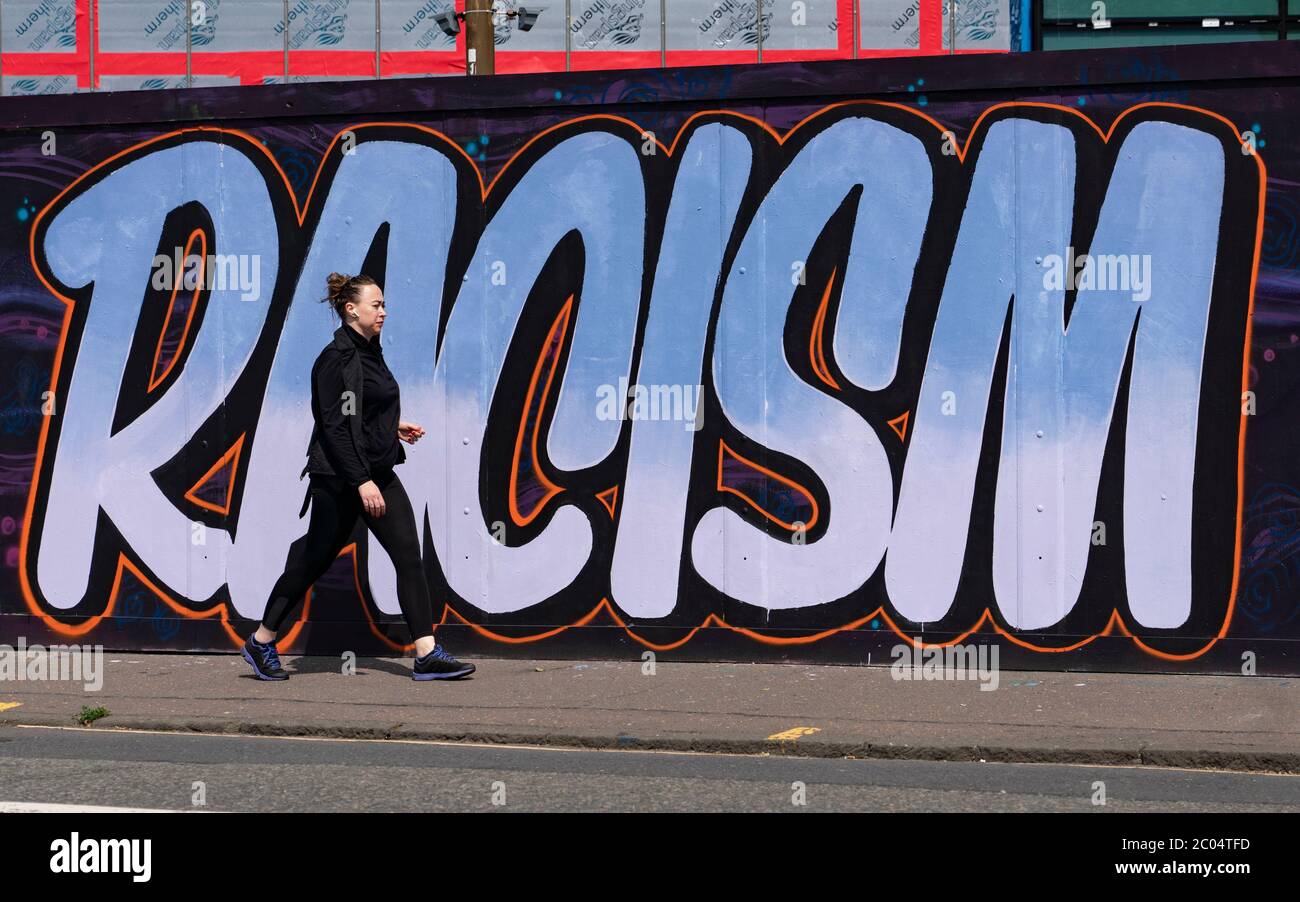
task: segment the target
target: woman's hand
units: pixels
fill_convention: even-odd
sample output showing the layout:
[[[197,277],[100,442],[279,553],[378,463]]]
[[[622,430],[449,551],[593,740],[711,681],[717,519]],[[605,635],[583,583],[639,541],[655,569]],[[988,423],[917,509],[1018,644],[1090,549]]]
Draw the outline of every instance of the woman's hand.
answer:
[[[374,517],[382,517],[386,511],[386,507],[382,493],[373,480],[359,485],[358,490],[363,508],[367,513]]]
[[[399,439],[409,444],[413,444],[425,434],[425,430],[417,424],[412,423],[405,421],[400,421],[397,430]]]

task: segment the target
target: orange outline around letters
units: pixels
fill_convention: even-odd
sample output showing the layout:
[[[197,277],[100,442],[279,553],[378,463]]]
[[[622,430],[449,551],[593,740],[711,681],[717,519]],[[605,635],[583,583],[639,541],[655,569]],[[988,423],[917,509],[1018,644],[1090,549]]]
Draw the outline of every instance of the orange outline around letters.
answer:
[[[802,529],[810,529],[819,520],[819,507],[813,494],[796,482],[740,454],[720,438],[719,442],[716,490],[737,495],[768,519],[787,530],[793,531],[797,529],[795,523],[788,523],[772,514],[741,490],[725,485],[722,480],[724,452],[751,468],[793,488],[808,498],[812,508],[812,513],[807,523],[803,524]]]
[[[155,351],[150,381],[145,391],[151,392],[165,379],[180,358],[187,342],[202,287],[206,279],[207,239],[206,233],[201,229],[195,229],[188,238],[184,250],[182,261],[188,259],[190,250],[196,239],[201,243],[202,249],[200,256],[199,277],[192,295],[185,323],[175,353],[171,357],[162,373],[158,374],[158,365],[167,328],[171,321],[177,296],[182,282],[182,272],[177,273]]]
[[[541,417],[556,372],[559,356],[559,348],[552,356],[550,350],[558,335],[562,339],[567,332],[575,296],[570,295],[556,317],[544,342],[528,386],[513,454],[508,492],[509,513],[517,526],[525,526],[537,517],[552,497],[561,493],[564,489],[549,479],[541,466],[538,454],[538,445]],[[547,489],[527,516],[518,509],[518,474],[527,422],[542,371],[549,358],[549,365],[539,399],[529,446],[535,478]]]
[[[610,488],[596,494],[596,496],[608,510],[612,519],[615,514],[619,485],[616,484]]]
[[[184,494],[184,498],[199,506],[223,515],[228,515],[233,497],[233,490],[243,445],[247,432],[241,434],[235,442]],[[198,497],[195,492],[229,461],[231,471],[226,490],[226,497],[223,505],[218,505]]]
[[[910,415],[910,410],[909,410],[892,419],[888,420],[887,423],[898,436],[900,440],[905,441]]]
[[[927,114],[898,103],[867,100],[830,104],[806,117],[782,135],[765,122],[747,114],[715,109],[696,112],[682,125],[668,148],[641,126],[623,117],[605,114],[579,116],[547,128],[527,141],[486,185],[475,161],[454,141],[438,131],[419,124],[384,121],[364,123],[340,130],[323,154],[304,203],[300,203],[284,171],[266,147],[243,130],[204,126],[180,129],[133,145],[98,163],[67,186],[37,214],[30,233],[29,254],[33,270],[42,283],[66,308],[51,374],[50,391],[56,390],[74,301],[58,292],[44,277],[36,261],[35,238],[40,221],[61,199],[85,178],[123,156],[177,135],[195,132],[212,132],[244,138],[249,148],[261,152],[280,175],[301,227],[324,166],[340,136],[365,127],[397,127],[432,134],[464,157],[476,176],[484,202],[497,182],[534,143],[554,131],[582,122],[596,120],[627,125],[644,137],[651,137],[670,157],[694,120],[712,115],[746,120],[762,128],[781,145],[804,125],[834,109],[858,105],[894,108],[932,124],[943,136],[948,130]],[[603,609],[631,638],[649,649],[668,650],[688,642],[698,630],[714,624],[768,645],[786,646],[812,643],[839,632],[856,629],[879,616],[900,639],[920,648],[942,647],[958,643],[985,625],[1012,643],[1032,651],[1054,653],[1074,651],[1103,636],[1119,633],[1133,640],[1141,650],[1166,661],[1186,661],[1199,657],[1226,635],[1231,622],[1239,586],[1239,568],[1234,563],[1232,587],[1224,620],[1219,632],[1197,651],[1175,655],[1150,647],[1133,633],[1115,608],[1104,630],[1066,647],[1042,647],[1013,635],[999,626],[987,605],[973,627],[947,642],[926,644],[898,627],[880,604],[873,613],[805,637],[773,637],[729,624],[713,613],[676,643],[656,644],[642,637],[620,618],[606,596],[589,612],[572,623],[526,637],[506,637],[469,621],[446,604],[439,625],[446,622],[450,614],[486,638],[512,645],[537,641],[588,623]],[[57,634],[71,637],[86,634],[114,610],[123,567],[129,569],[178,614],[193,620],[219,615],[227,634],[237,646],[243,641],[230,625],[228,607],[224,602],[200,612],[178,604],[147,577],[120,551],[117,573],[104,611],[77,625],[66,625],[39,608],[27,574],[29,537],[49,427],[49,415],[43,419],[20,543],[19,568],[20,585],[29,610]],[[1231,128],[1235,139],[1245,147],[1237,127],[1226,117],[1203,108],[1169,102],[1144,102],[1127,108],[1119,114],[1105,132],[1078,109],[1057,104],[1013,101],[995,104],[984,110],[973,124],[964,144],[954,150],[963,165],[971,142],[986,117],[1000,108],[1046,108],[1076,116],[1108,142],[1118,124],[1135,111],[1150,107],[1183,109],[1208,116]],[[1249,389],[1249,353],[1264,220],[1267,170],[1259,153],[1252,153],[1260,174],[1255,246],[1250,283],[1242,371],[1242,392]],[[1243,412],[1239,425],[1235,562],[1241,557],[1246,417]],[[300,619],[277,644],[288,645],[304,624],[310,602],[310,590]],[[410,650],[380,634],[363,602],[370,629],[390,647],[400,651]],[[355,561],[355,542],[340,554],[352,553]]]
[[[827,365],[824,344],[824,331],[825,319],[838,268],[834,267],[828,280],[822,297],[814,317],[810,337],[809,353],[811,366],[815,374],[825,384],[838,391],[841,387],[831,374]]]

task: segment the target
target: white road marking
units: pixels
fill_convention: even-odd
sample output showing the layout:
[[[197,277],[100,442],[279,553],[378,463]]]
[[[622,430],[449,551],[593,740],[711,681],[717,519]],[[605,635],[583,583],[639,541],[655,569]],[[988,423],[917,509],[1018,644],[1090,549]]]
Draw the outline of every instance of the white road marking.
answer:
[[[77,804],[68,804],[37,802],[22,802],[0,801],[0,814],[11,813],[182,813],[176,810],[141,808],[101,806]]]

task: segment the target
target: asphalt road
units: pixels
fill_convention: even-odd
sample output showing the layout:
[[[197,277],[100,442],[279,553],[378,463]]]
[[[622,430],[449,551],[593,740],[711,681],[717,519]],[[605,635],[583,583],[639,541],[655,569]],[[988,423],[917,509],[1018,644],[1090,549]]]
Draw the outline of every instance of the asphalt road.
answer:
[[[558,749],[417,742],[251,737],[32,727],[0,727],[0,812],[68,805],[180,811],[501,811],[843,812],[1136,811],[1199,812],[1300,811],[1300,776],[1077,765],[864,760]],[[1099,782],[1104,784],[1105,804],[1096,804]]]

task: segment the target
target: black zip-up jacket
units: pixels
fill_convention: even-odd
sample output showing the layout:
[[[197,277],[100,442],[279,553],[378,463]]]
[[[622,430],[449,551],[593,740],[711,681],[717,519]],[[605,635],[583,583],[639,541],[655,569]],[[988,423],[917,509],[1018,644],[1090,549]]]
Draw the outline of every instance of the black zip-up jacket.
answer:
[[[396,395],[397,385],[382,358],[382,353],[376,342],[370,344],[348,325],[340,325],[332,340],[319,354],[312,368],[311,378],[314,427],[307,451],[307,461],[300,478],[308,473],[341,477],[353,490],[370,480],[374,470],[404,462],[406,455],[396,435],[399,410],[392,410],[385,423],[378,423],[373,414],[368,423],[363,402],[366,369],[371,368],[372,377],[390,383],[392,392]],[[299,516],[306,512],[310,497],[309,489]]]

